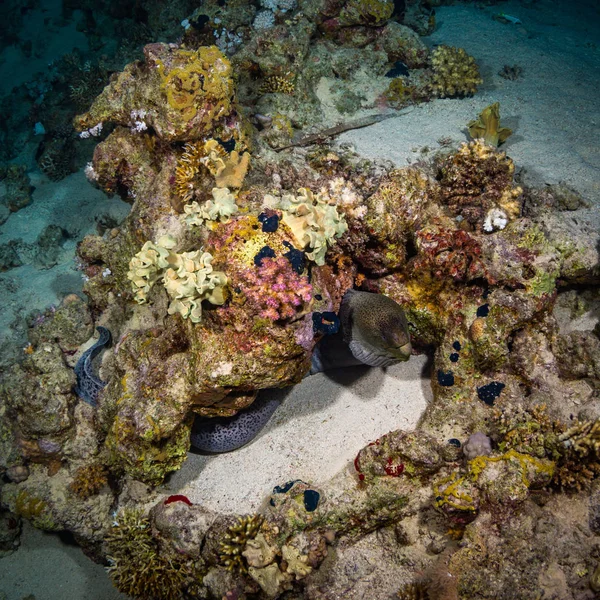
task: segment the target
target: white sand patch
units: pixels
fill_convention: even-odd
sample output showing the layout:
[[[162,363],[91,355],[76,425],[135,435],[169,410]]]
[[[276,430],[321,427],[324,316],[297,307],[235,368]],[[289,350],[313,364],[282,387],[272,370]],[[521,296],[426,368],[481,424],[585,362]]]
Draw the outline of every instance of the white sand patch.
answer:
[[[246,513],[256,510],[273,488],[290,480],[301,479],[316,485],[323,484],[337,473],[351,464],[359,449],[387,432],[398,429],[413,430],[431,395],[430,383],[425,373],[427,359],[420,356],[384,370],[364,367],[340,370],[329,374],[319,374],[308,378],[292,389],[264,391],[285,399],[262,433],[249,445],[231,453],[209,456],[190,453],[182,469],[173,476],[167,486],[169,493],[184,493],[194,502],[219,512]]]

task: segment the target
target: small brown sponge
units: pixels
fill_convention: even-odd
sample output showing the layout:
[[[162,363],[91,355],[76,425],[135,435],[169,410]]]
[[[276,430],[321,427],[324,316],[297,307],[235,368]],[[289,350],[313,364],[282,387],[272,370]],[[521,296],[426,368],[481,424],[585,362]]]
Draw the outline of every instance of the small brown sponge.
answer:
[[[511,129],[504,127],[500,127],[500,122],[499,101],[488,106],[479,114],[478,118],[469,122],[467,126],[469,131],[470,136],[474,139],[482,138],[486,144],[496,147],[505,141],[512,133]]]
[[[522,188],[513,185],[514,162],[504,154],[485,144],[482,138],[468,143],[464,143],[457,152],[443,160],[438,166],[437,178],[441,185],[441,200],[452,212],[454,216],[460,216],[478,230],[490,232],[496,229],[503,229],[509,220],[516,218],[520,215]]]
[[[356,25],[381,26],[385,24],[392,15],[394,10],[394,2],[387,0],[350,0],[344,4],[338,18],[340,25],[345,27]]]
[[[107,483],[107,472],[103,465],[97,464],[88,464],[77,469],[73,480],[69,487],[71,492],[81,499],[87,499],[97,494]]]
[[[482,83],[478,68],[474,58],[461,48],[439,45],[431,54],[431,64],[433,71],[433,75],[429,85],[431,92],[434,96],[442,98],[451,97],[460,97],[472,95],[477,91],[477,86]]]

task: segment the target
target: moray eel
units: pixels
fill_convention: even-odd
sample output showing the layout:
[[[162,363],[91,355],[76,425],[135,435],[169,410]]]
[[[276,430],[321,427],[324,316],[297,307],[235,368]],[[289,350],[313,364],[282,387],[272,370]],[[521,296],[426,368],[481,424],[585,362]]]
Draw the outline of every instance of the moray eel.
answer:
[[[391,299],[384,295],[354,290],[348,290],[343,297],[340,310],[340,317],[344,340],[349,346],[351,352],[356,359],[367,365],[375,367],[386,367],[398,362],[407,361],[410,357],[412,349],[409,335],[407,319],[401,306]]]
[[[191,431],[191,443],[192,447],[203,452],[216,453],[228,452],[240,448],[249,442],[261,431],[280,404],[280,400],[271,397],[267,394],[259,395],[252,404],[232,417],[206,418],[196,417]]]
[[[111,334],[109,330],[98,325],[97,330],[99,334],[99,338],[97,342],[82,354],[74,369],[77,381],[75,388],[75,393],[82,399],[92,406],[96,406],[99,392],[105,387],[106,383],[101,380],[94,374],[93,367],[93,360],[98,355],[111,343]]]
[[[342,335],[326,336],[318,345],[313,354],[309,375],[335,368],[360,365],[384,367],[409,359],[412,351],[406,317],[400,305],[386,296],[362,291],[349,290],[343,297],[339,315],[342,327]],[[229,418],[211,419],[196,417],[191,436],[192,447],[202,452],[221,453],[237,449],[254,439],[267,423],[279,405],[279,400],[260,394],[250,407]]]

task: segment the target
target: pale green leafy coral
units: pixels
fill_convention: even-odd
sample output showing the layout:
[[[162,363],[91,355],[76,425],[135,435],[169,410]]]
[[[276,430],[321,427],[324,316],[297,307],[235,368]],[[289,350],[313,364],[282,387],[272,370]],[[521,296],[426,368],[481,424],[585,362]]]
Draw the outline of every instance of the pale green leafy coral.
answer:
[[[215,305],[222,305],[225,299],[224,290],[227,280],[225,273],[213,270],[211,263],[214,257],[209,253],[198,250],[179,254],[171,251],[177,242],[169,235],[161,237],[156,244],[150,241],[146,242],[140,251],[130,261],[128,279],[132,281],[136,301],[141,304],[147,303],[149,291],[161,275],[164,286],[171,300],[168,310],[169,315],[178,313],[196,323],[201,321],[201,302],[206,300]]]
[[[186,215],[185,222],[191,226],[202,226],[208,221],[212,222],[217,221],[224,222],[228,221],[230,216],[239,211],[235,201],[235,198],[228,188],[213,188],[212,191],[213,200],[209,200],[201,204],[195,201],[190,204],[184,206],[184,211]]]
[[[282,222],[289,227],[298,243],[303,249],[310,248],[305,254],[318,265],[324,265],[327,247],[332,245],[335,238],[339,238],[348,228],[344,215],[340,214],[335,205],[336,201],[324,192],[315,194],[306,188],[298,189],[298,195],[285,194],[281,197],[267,195],[264,200],[265,206],[282,210],[283,214]]]

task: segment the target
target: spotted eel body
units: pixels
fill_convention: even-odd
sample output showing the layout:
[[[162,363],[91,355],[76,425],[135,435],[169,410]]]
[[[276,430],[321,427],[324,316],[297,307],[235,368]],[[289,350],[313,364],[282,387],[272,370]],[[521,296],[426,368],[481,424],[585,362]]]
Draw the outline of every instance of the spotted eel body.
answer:
[[[228,452],[240,448],[252,440],[264,427],[280,404],[279,400],[266,393],[258,396],[252,404],[232,417],[210,418],[196,417],[191,434],[191,446],[203,452],[218,453]]]
[[[109,330],[104,327],[98,326],[97,330],[99,334],[99,338],[97,342],[82,354],[74,369],[77,381],[75,389],[75,393],[82,399],[92,406],[96,406],[99,392],[105,387],[106,383],[101,380],[94,374],[93,367],[93,360],[97,356],[111,343],[111,334]]]

